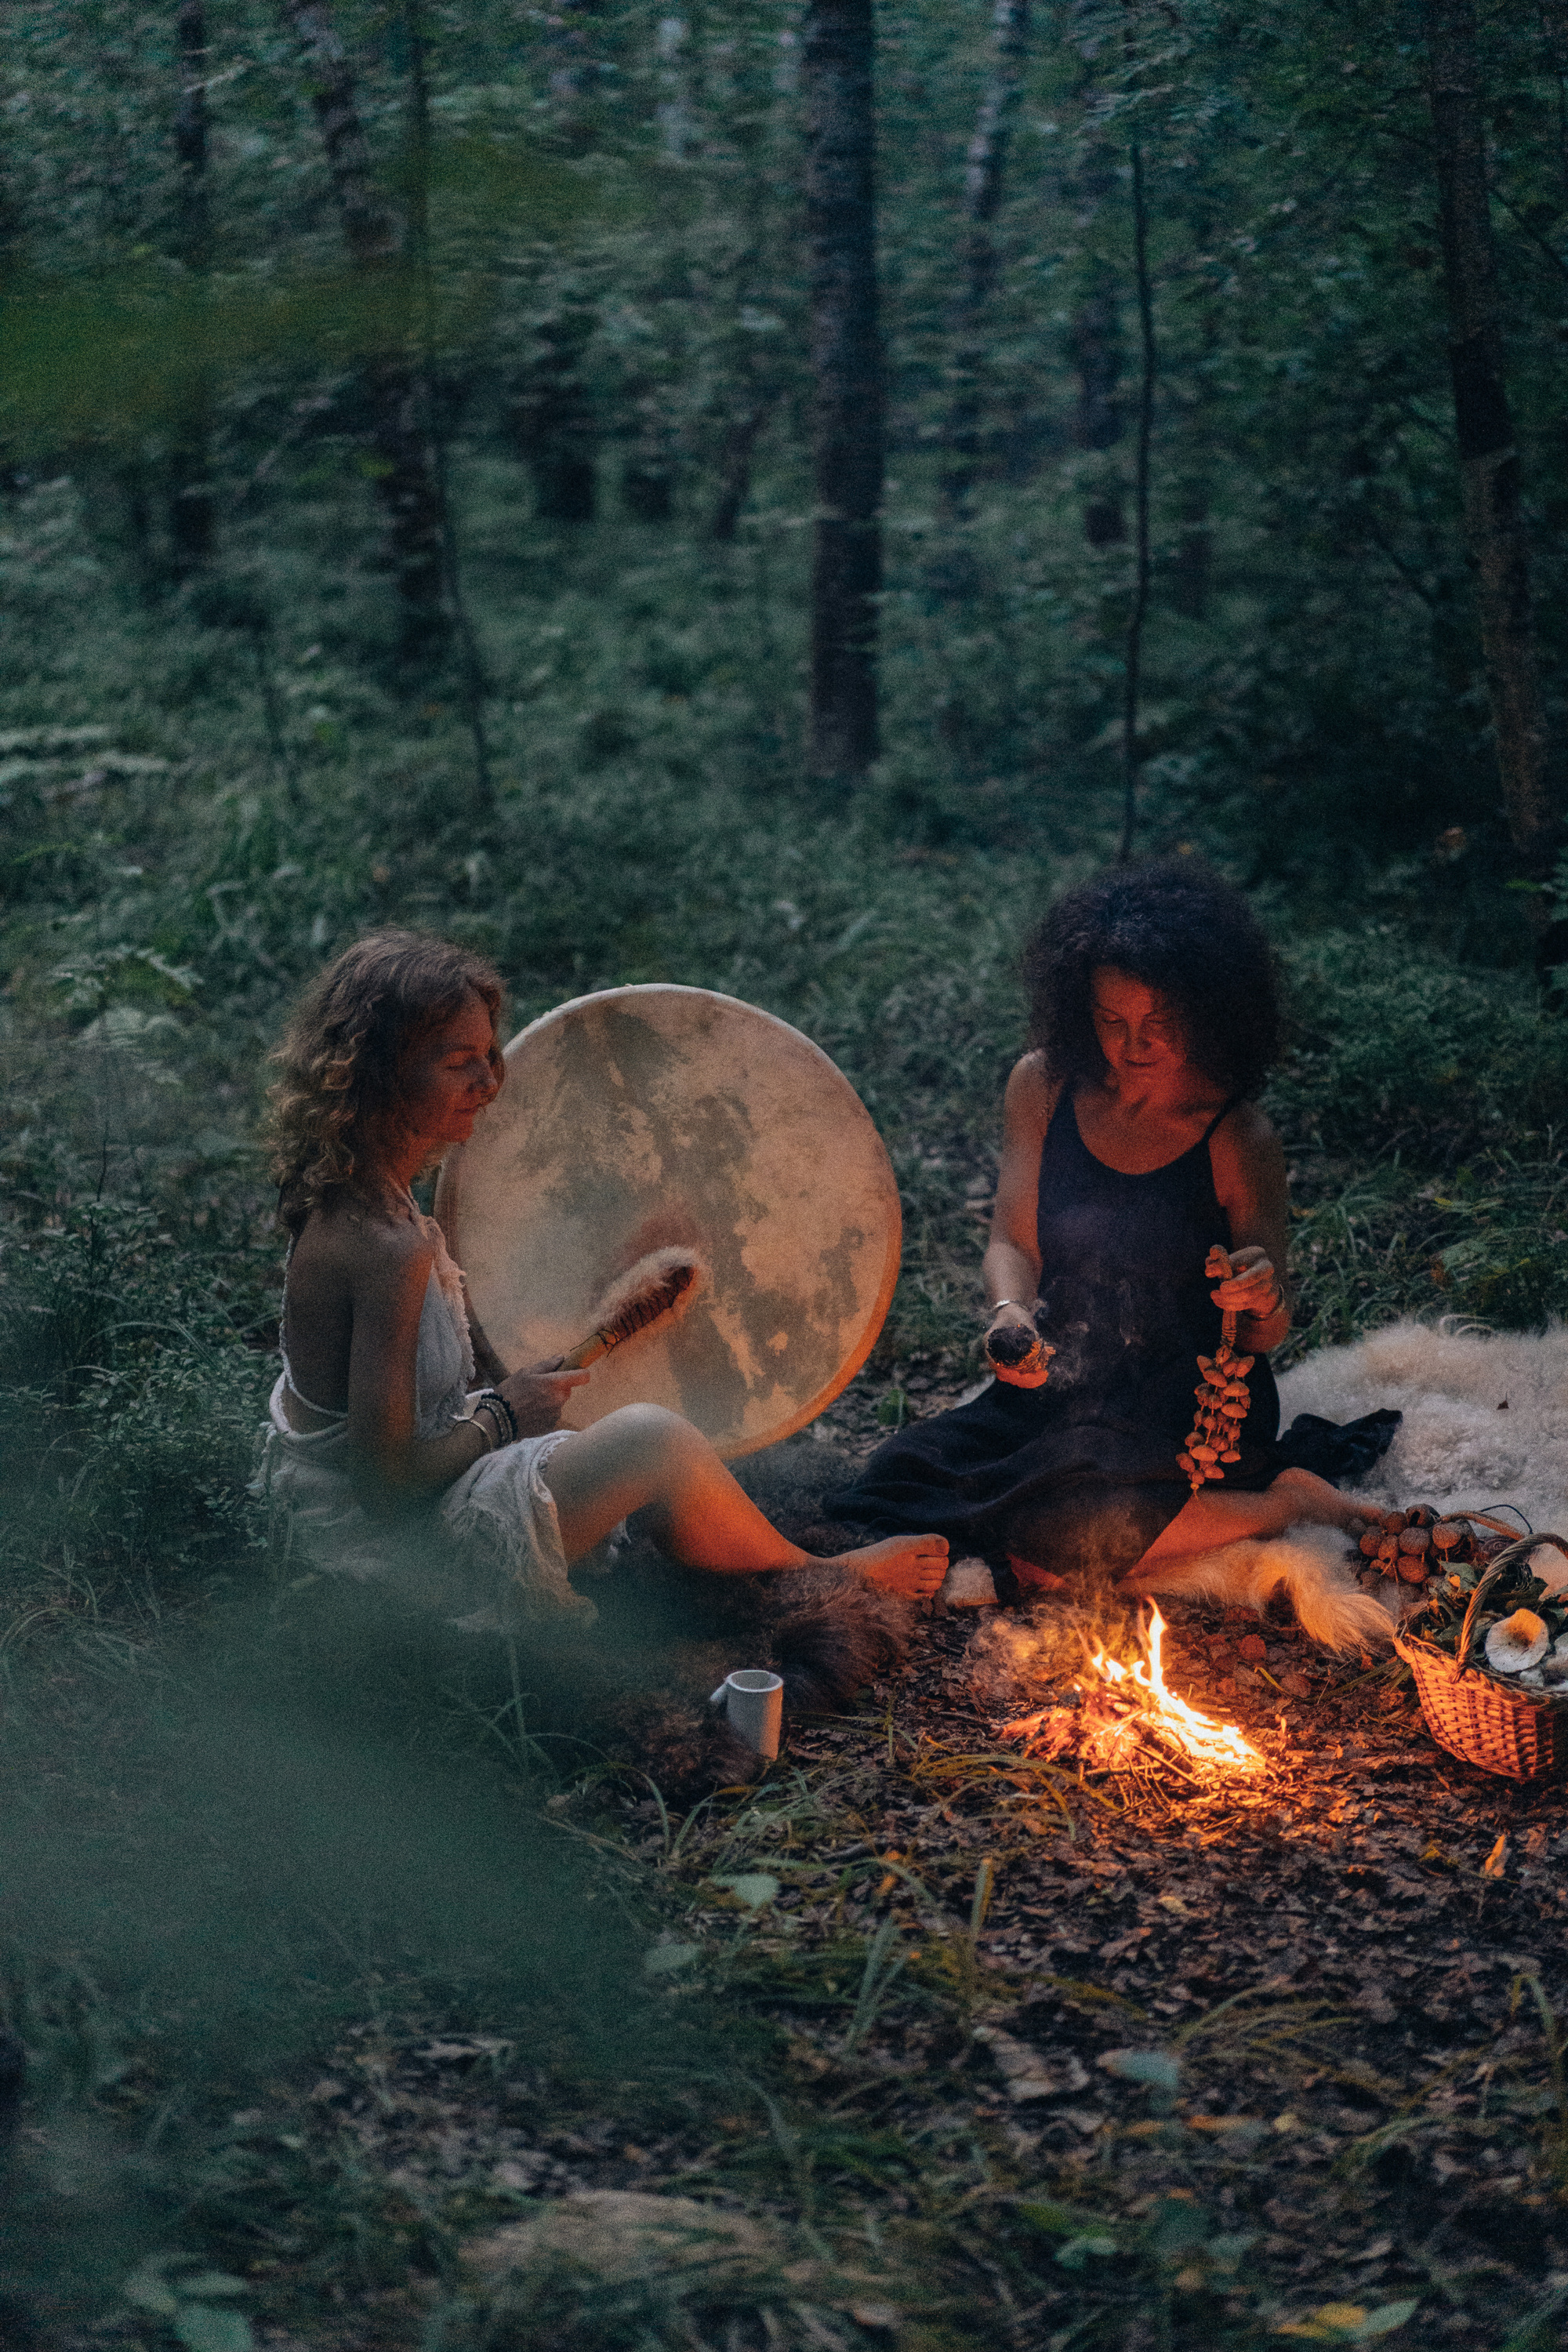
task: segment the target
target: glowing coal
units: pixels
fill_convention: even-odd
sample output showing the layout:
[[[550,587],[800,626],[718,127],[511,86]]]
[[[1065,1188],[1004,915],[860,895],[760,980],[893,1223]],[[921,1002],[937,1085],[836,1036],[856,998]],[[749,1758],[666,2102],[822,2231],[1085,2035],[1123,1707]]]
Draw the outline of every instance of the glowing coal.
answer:
[[[999,1737],[1021,1742],[1026,1754],[1045,1759],[1070,1755],[1093,1770],[1130,1770],[1162,1751],[1184,1761],[1228,1774],[1256,1775],[1267,1770],[1266,1760],[1234,1725],[1216,1722],[1172,1692],[1165,1679],[1162,1647],[1166,1628],[1158,1608],[1151,1605],[1150,1617],[1135,1635],[1143,1654],[1126,1663],[1110,1654],[1098,1636],[1086,1637],[1087,1662],[1072,1677],[1071,1688],[1055,1690],[1048,1704],[999,1725]],[[1022,1628],[1013,1633],[1009,1663],[1016,1684],[1025,1664]],[[1038,1664],[1046,1663],[1043,1643]]]

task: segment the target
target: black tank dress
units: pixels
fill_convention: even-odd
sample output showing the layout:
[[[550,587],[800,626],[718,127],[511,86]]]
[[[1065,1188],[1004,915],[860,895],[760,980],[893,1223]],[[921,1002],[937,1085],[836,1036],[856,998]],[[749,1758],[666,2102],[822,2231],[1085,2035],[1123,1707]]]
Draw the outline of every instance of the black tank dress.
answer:
[[[879,1534],[924,1530],[946,1535],[955,1549],[1005,1559],[1010,1555],[1061,1574],[1129,1571],[1188,1500],[1192,1488],[1177,1460],[1194,1420],[1198,1353],[1212,1354],[1221,1340],[1221,1317],[1203,1269],[1211,1245],[1230,1246],[1227,1224],[1215,1191],[1209,1140],[1232,1105],[1226,1104],[1192,1149],[1154,1171],[1131,1175],[1109,1168],[1084,1145],[1070,1089],[1063,1092],[1042,1145],[1037,1212],[1042,1334],[1057,1349],[1047,1385],[1031,1391],[997,1381],[974,1401],[913,1425],[885,1443],[832,1507],[838,1518]],[[1385,1448],[1401,1416],[1381,1412],[1342,1428],[1305,1414],[1279,1443],[1279,1398],[1269,1364],[1258,1356],[1248,1379],[1252,1401],[1225,1485],[1231,1491],[1258,1491],[1291,1463],[1339,1479],[1364,1473]]]

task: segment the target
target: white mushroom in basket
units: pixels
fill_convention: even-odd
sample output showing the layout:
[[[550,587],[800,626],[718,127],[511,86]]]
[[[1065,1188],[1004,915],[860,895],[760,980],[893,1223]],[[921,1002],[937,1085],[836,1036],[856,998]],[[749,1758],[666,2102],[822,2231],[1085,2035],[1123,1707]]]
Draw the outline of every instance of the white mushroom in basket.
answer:
[[[1489,1630],[1484,1640],[1487,1661],[1495,1672],[1513,1675],[1538,1665],[1551,1645],[1551,1636],[1545,1622],[1530,1609],[1521,1608],[1506,1618],[1498,1620]]]
[[[1540,1672],[1542,1682],[1549,1687],[1558,1687],[1568,1685],[1568,1633],[1557,1638],[1547,1656],[1541,1663]]]

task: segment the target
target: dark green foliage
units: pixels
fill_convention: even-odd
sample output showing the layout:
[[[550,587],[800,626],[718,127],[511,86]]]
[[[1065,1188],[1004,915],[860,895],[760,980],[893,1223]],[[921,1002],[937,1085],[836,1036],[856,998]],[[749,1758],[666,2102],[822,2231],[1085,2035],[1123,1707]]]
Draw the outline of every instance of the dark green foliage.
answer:
[[[527,2202],[488,2171],[421,2200],[375,2138],[310,2101],[320,2052],[382,2085],[395,2042],[457,2032],[527,2042],[531,2122],[623,2137],[733,2133],[704,2180],[799,2217],[838,2252],[880,2207],[934,2285],[905,2331],[922,2351],[1027,2338],[1041,2297],[1079,2295],[1068,2341],[1256,2347],[1250,2226],[1209,2196],[1139,2213],[1002,2191],[947,2071],[973,2063],[973,1941],[902,1959],[866,1916],[766,1955],[737,1938],[715,1997],[641,1963],[659,1932],[712,1941],[694,1890],[585,1842],[619,1823],[661,1862],[682,1834],[657,1809],[584,1819],[539,1806],[576,1742],[554,1743],[517,1706],[519,1685],[445,1630],[385,1624],[272,1549],[247,1493],[281,1247],[254,1139],[268,1053],[293,990],[358,931],[388,919],[469,939],[501,961],[519,1025],[567,994],[657,978],[768,1005],[847,1071],[886,1136],[904,1199],[904,1275],[869,1377],[890,1419],[918,1359],[970,1361],[1002,1085],[1024,1034],[1015,960],[1041,903],[1106,856],[1115,837],[1129,553],[1132,137],[1147,173],[1160,357],[1142,842],[1204,850],[1250,890],[1288,964],[1291,1048],[1267,1097],[1286,1136],[1301,1308],[1294,1347],[1342,1340],[1399,1312],[1529,1325],[1568,1309],[1568,1029],[1528,975],[1461,550],[1418,20],[1344,5],[1037,7],[978,335],[973,480],[961,512],[942,500],[964,160],[987,68],[989,12],[943,4],[879,11],[880,270],[889,378],[881,761],[851,809],[819,799],[804,777],[808,392],[795,11],[426,6],[430,139],[413,136],[407,16],[337,0],[385,202],[429,197],[421,266],[346,271],[310,94],[261,0],[208,10],[211,269],[198,283],[181,240],[174,10],[39,1],[10,23],[0,66],[0,1695],[7,1795],[5,2004],[30,2057],[26,2140],[0,2229],[5,2274],[63,2328],[159,2349],[241,2343],[286,2267],[303,2341],[405,2286],[411,2270],[440,2298],[405,2312],[428,2347],[889,2341],[772,2275],[735,2308],[535,2273],[532,2309],[490,2311],[454,2265],[464,2234]],[[1561,416],[1563,226],[1559,11],[1483,12],[1510,394],[1519,419],[1542,647],[1559,724],[1568,445]],[[417,345],[477,659],[401,670],[395,584],[381,565],[370,368]],[[795,2025],[933,2035],[920,2127],[883,2117],[868,2072],[818,2097]],[[884,1869],[854,1773],[726,1861],[772,1869],[811,1810],[862,1854],[841,1883],[863,1910]],[[197,392],[210,404],[215,549],[193,563],[171,504]],[[1555,2341],[1559,2297],[1518,2322],[1512,2342]]]
[[[1148,843],[1195,839],[1330,919],[1394,856],[1426,859],[1443,835],[1440,922],[1473,955],[1516,960],[1525,935],[1490,890],[1505,858],[1458,513],[1418,18],[1207,1],[1184,12],[1088,4],[1037,15],[994,230],[997,272],[977,347],[973,496],[951,513],[940,502],[962,262],[961,165],[989,65],[985,12],[939,6],[882,17],[879,37],[880,260],[891,401],[882,667],[886,803],[904,836],[929,845],[1097,844],[1116,791],[1129,541],[1083,532],[1088,508],[1125,506],[1131,463],[1129,151],[1136,136],[1147,178],[1160,375],[1153,438],[1153,589],[1141,731]],[[24,482],[79,481],[119,583],[162,597],[184,566],[165,509],[192,380],[213,403],[217,576],[190,593],[229,604],[256,666],[305,565],[323,555],[335,576],[333,637],[362,677],[396,636],[375,545],[366,360],[416,343],[434,367],[431,418],[449,446],[459,568],[479,601],[481,667],[500,711],[536,695],[537,652],[498,624],[502,598],[558,572],[550,534],[596,537],[612,570],[645,566],[658,623],[633,696],[580,680],[568,745],[574,772],[599,774],[649,736],[643,695],[699,699],[710,672],[671,646],[719,605],[758,610],[729,682],[752,775],[773,791],[800,773],[807,389],[801,253],[801,122],[790,27],[725,6],[689,24],[618,6],[521,30],[506,10],[427,11],[428,137],[413,112],[407,38],[397,12],[342,11],[377,190],[401,218],[428,212],[416,267],[346,275],[308,89],[260,0],[214,22],[207,185],[213,265],[198,280],[180,254],[173,10],[154,24],[117,0],[86,28],[68,8],[29,9],[11,51],[3,231],[14,263],[0,436]],[[1558,644],[1564,583],[1555,520],[1568,447],[1555,420],[1562,261],[1561,37],[1549,13],[1495,10],[1483,22],[1510,397],[1521,424],[1542,646]],[[1085,441],[1080,376],[1089,311],[1109,374]],[[690,551],[710,524],[738,560],[702,579]],[[192,655],[188,692],[211,692],[214,654]],[[536,546],[510,520],[535,512],[550,528]],[[36,597],[24,523],[16,577]],[[641,555],[612,551],[624,517]]]

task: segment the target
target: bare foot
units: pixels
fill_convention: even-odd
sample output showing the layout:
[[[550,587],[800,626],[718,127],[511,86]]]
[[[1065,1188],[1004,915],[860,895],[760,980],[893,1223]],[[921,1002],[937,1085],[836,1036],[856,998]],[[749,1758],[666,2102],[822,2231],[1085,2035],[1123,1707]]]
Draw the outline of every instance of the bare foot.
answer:
[[[948,1566],[948,1540],[935,1534],[889,1538],[840,1556],[834,1563],[850,1569],[879,1588],[912,1600],[931,1599],[941,1586]]]
[[[1357,1503],[1315,1474],[1301,1468],[1292,1467],[1280,1471],[1270,1483],[1269,1491],[1289,1493],[1294,1505],[1299,1498],[1299,1517],[1302,1521],[1338,1527],[1349,1533],[1352,1521],[1363,1521],[1382,1515],[1369,1513],[1365,1505]]]

